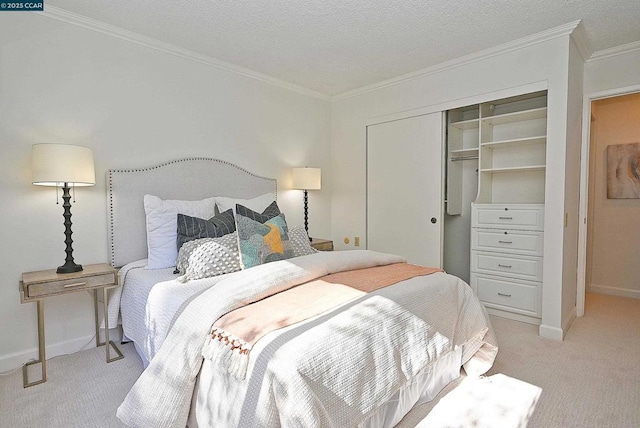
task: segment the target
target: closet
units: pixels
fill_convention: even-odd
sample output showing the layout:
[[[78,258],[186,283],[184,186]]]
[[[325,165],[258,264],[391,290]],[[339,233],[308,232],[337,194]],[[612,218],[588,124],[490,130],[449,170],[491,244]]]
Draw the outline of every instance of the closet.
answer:
[[[541,324],[545,191],[547,128],[547,92],[543,91],[490,101],[439,112],[382,121],[367,126],[367,249],[398,254],[407,258],[409,262],[431,266],[439,266],[468,282],[490,313],[534,324]]]
[[[444,253],[444,270],[466,279],[490,313],[535,324],[540,324],[542,299],[543,243],[547,117],[547,98],[545,91],[453,109],[447,112],[447,144],[446,205]]]

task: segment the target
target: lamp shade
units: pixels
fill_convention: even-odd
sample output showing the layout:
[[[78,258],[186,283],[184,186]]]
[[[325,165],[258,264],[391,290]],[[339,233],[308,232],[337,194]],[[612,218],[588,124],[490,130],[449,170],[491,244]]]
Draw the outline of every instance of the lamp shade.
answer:
[[[303,168],[293,168],[292,173],[292,186],[294,189],[309,190],[321,190],[321,168],[311,168],[305,167]]]
[[[95,185],[95,175],[93,155],[93,151],[88,148],[74,145],[56,144],[35,144],[32,148],[32,183],[36,185],[51,186],[61,186],[65,183],[72,184],[75,186],[90,186]]]

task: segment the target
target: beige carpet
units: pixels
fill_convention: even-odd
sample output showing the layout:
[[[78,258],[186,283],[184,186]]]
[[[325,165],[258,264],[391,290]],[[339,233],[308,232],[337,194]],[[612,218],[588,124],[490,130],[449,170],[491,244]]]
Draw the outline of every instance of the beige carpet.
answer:
[[[101,347],[54,358],[47,361],[47,369],[48,379],[46,383],[23,389],[21,370],[10,375],[0,377],[0,428],[7,428],[81,428],[100,428],[125,427],[115,416],[116,409],[122,401],[142,370],[142,363],[132,344],[118,346],[126,358],[107,364],[105,360],[105,348]]]
[[[537,335],[538,327],[491,316],[498,338],[500,348],[496,363],[488,374],[502,373],[542,388],[542,393],[528,427],[533,428],[567,428],[572,427],[623,428],[640,427],[640,300],[593,294],[587,294],[585,316],[575,320],[562,343],[543,339]],[[415,427],[440,397],[432,402],[416,408],[399,424],[399,428]],[[451,389],[447,387],[441,396]]]
[[[500,346],[500,351],[494,367],[489,374],[501,373],[542,388],[542,394],[528,426],[534,428],[572,427],[640,427],[640,300],[590,294],[587,298],[586,317],[576,319],[563,342],[544,340],[537,335],[537,327],[492,316]],[[127,358],[108,364],[104,363],[104,348],[94,349],[48,360],[49,382],[23,390],[21,371],[5,376],[0,376],[0,427],[122,427],[115,415],[116,409],[141,371],[141,363],[131,345],[120,346]],[[415,409],[400,422],[399,428],[417,427],[437,401],[456,385],[451,385],[433,402]]]

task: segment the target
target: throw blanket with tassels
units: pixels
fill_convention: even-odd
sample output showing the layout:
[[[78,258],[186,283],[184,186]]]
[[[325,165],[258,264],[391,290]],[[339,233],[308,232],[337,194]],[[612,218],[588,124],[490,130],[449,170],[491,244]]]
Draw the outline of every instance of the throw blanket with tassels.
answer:
[[[211,334],[211,340],[205,348],[203,354],[207,358],[226,367],[229,373],[240,379],[245,379],[251,349],[258,340],[269,332],[298,323],[320,314],[365,294],[417,276],[422,276],[443,271],[438,268],[430,268],[404,263],[396,263],[389,265],[347,271],[328,275],[276,294],[259,301],[237,309],[223,316],[215,322]]]

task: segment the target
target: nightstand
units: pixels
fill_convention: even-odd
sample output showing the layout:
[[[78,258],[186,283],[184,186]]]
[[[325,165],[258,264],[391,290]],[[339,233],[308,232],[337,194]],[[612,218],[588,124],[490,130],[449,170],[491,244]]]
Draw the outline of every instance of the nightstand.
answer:
[[[312,238],[311,242],[311,246],[315,249],[321,251],[333,251],[333,241],[331,240],[322,239],[318,238]]]
[[[20,283],[20,291],[21,303],[37,302],[39,360],[26,363],[23,367],[23,384],[24,388],[46,382],[46,365],[44,319],[44,308],[43,299],[47,297],[76,292],[93,290],[94,298],[96,338],[96,346],[98,347],[106,344],[106,363],[122,359],[123,355],[113,341],[109,340],[109,332],[107,302],[107,289],[118,287],[117,270],[107,264],[95,264],[93,265],[85,265],[83,271],[66,274],[58,274],[55,269],[23,273]],[[105,341],[100,343],[100,326],[98,314],[98,289],[102,289],[105,320]],[[33,382],[28,382],[28,366],[41,363],[42,371],[41,379]],[[110,354],[111,346],[113,347],[118,356],[111,358]]]

